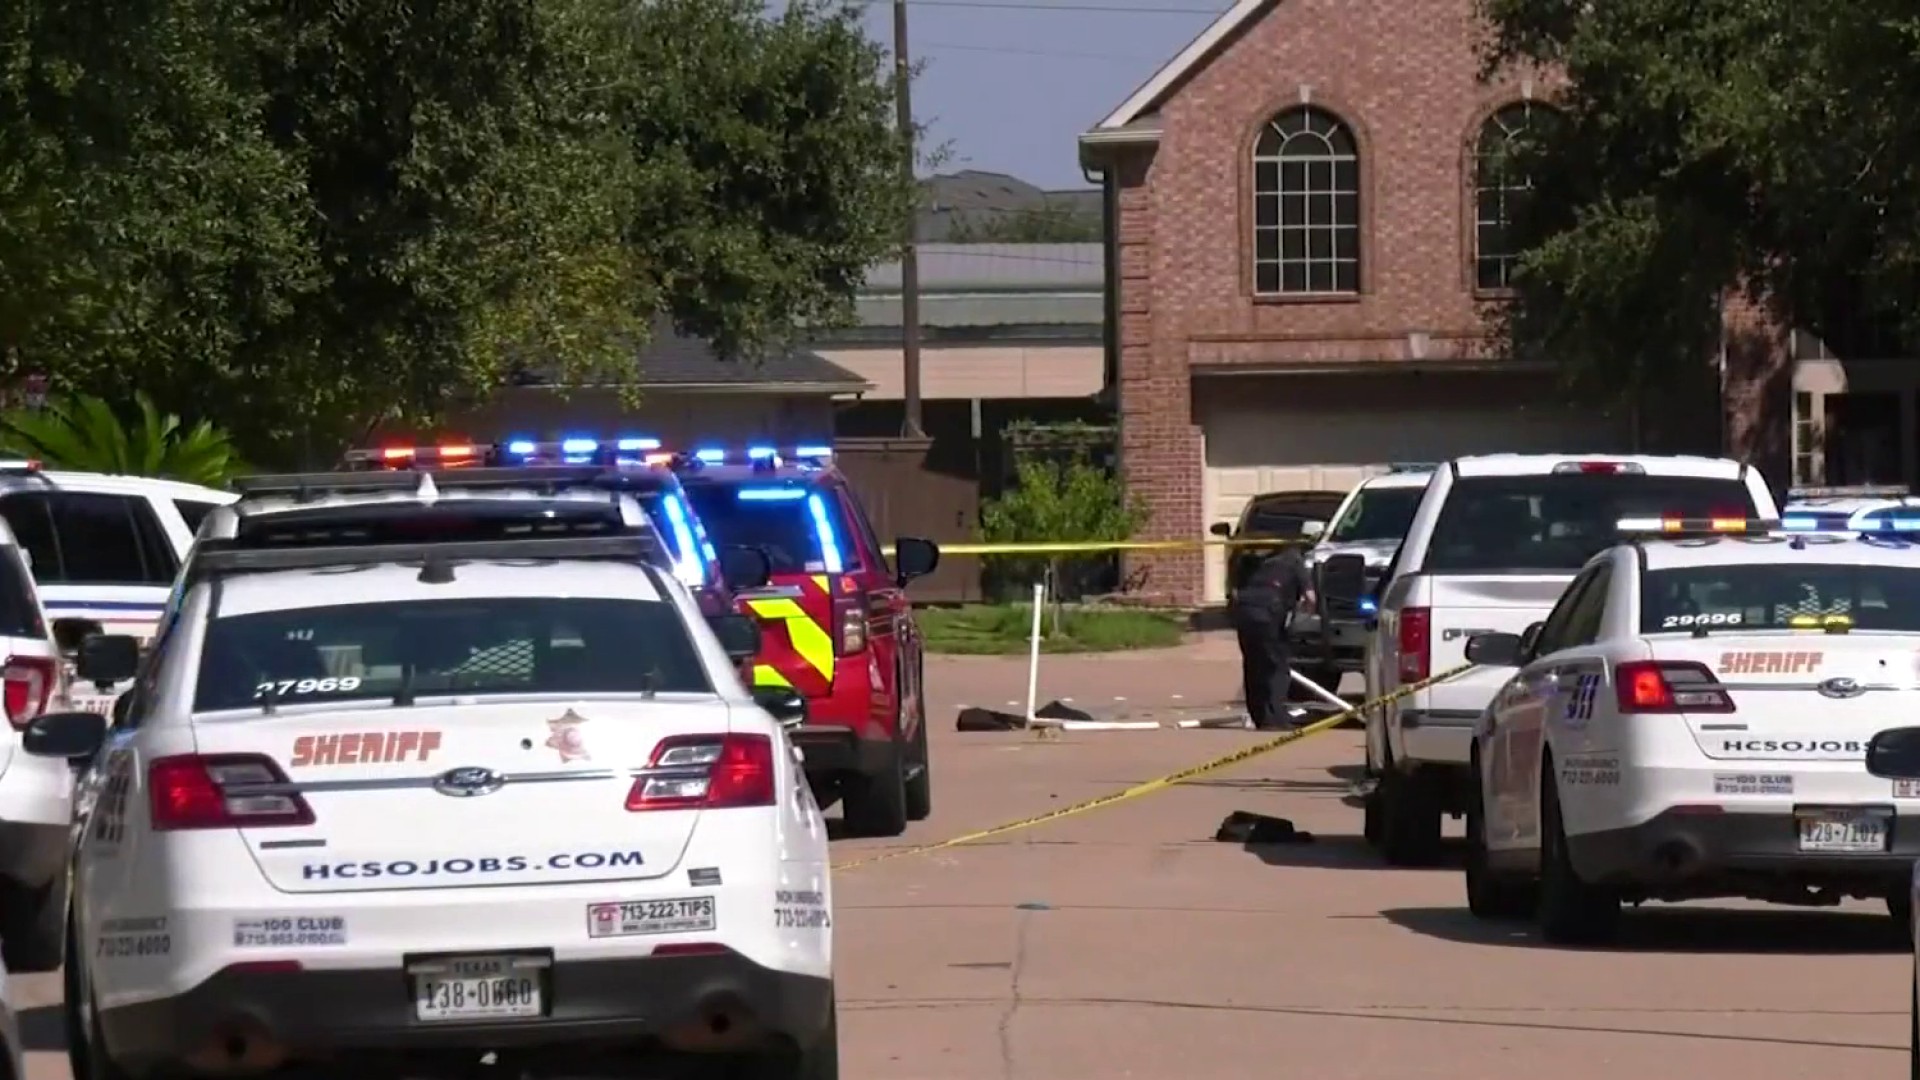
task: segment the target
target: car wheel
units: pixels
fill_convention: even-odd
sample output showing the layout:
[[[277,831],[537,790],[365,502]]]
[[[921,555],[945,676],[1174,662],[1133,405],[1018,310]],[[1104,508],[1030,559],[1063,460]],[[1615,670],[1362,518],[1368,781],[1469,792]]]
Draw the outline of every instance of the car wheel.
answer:
[[[1532,883],[1497,876],[1490,867],[1486,837],[1484,796],[1479,777],[1480,764],[1477,758],[1472,762],[1473,780],[1467,803],[1466,824],[1466,854],[1464,874],[1469,910],[1476,917],[1488,920],[1510,920],[1526,918],[1533,914],[1536,896]]]
[[[842,801],[845,826],[852,836],[870,838],[896,837],[904,833],[909,819],[905,773],[905,758],[897,731],[876,772],[849,776],[842,785]]]
[[[1904,881],[1888,890],[1886,898],[1887,911],[1895,925],[1895,932],[1904,943],[1911,946],[1914,940],[1913,910],[1912,901],[1912,887],[1910,883]]]
[[[62,1017],[65,1030],[70,1074],[73,1080],[130,1080],[129,1074],[110,1060],[100,1042],[98,1016],[84,972],[84,954],[77,948],[78,934],[70,918],[65,933],[67,955],[73,960],[64,968]]]
[[[1381,849],[1388,863],[1399,866],[1428,866],[1437,861],[1441,853],[1442,811],[1432,774],[1416,769],[1411,775],[1390,763],[1382,775],[1377,789],[1381,803]]]
[[[1544,938],[1552,944],[1577,945],[1602,944],[1614,939],[1621,916],[1620,898],[1613,891],[1584,881],[1572,865],[1552,767],[1543,761],[1542,776],[1538,921]]]
[[[751,1080],[838,1080],[840,1075],[838,1059],[837,1008],[831,1004],[827,1025],[811,1046],[796,1052],[790,1048],[755,1064],[749,1073]]]
[[[53,972],[61,967],[67,935],[68,870],[63,867],[53,880],[38,888],[0,878],[0,956],[9,972],[19,974]]]
[[[931,815],[931,772],[928,721],[922,704],[917,728],[911,744],[912,748],[908,760],[916,771],[913,776],[905,781],[905,812],[908,821],[924,821]]]
[[[1363,798],[1363,836],[1368,845],[1376,850],[1380,850],[1383,845],[1383,813],[1380,781],[1375,781],[1369,787]]]

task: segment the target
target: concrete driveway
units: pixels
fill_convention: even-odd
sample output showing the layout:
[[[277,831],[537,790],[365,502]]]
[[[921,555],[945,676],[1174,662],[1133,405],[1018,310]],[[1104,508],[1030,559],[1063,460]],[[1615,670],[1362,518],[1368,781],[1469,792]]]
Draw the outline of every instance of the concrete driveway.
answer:
[[[1630,918],[1626,941],[1606,952],[1547,948],[1524,926],[1486,926],[1466,916],[1458,870],[1388,871],[1358,842],[1359,814],[1345,798],[1360,754],[1358,733],[1342,729],[1163,793],[980,843],[853,867],[835,877],[844,1075],[862,1080],[1106,1080],[1118,1077],[1195,1080],[1526,1080],[1601,1077],[1892,1080],[1906,1075],[1908,957],[1876,907],[1806,913],[1741,905],[1650,908]],[[1025,697],[1024,659],[935,658],[926,673],[935,714],[935,816],[898,841],[837,844],[843,862],[939,840],[1112,791],[1254,742],[1253,733],[1213,731],[1099,732],[1039,742],[1029,733],[957,734],[951,720],[960,704],[1002,705]],[[1237,659],[1214,638],[1182,649],[1115,657],[1045,657],[1041,697],[1126,698],[1134,708],[1224,706],[1237,694]],[[57,976],[17,978],[16,1006],[25,1008],[34,1079],[66,1075],[58,1049]],[[1286,816],[1317,835],[1317,843],[1251,849],[1210,839],[1221,818],[1238,808]]]

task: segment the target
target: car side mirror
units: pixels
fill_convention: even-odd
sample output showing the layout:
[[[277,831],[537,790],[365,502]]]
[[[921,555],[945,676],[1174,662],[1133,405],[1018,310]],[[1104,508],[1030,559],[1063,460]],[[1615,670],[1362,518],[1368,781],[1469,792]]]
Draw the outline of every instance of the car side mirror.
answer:
[[[894,546],[897,584],[903,587],[913,580],[933,573],[940,561],[940,549],[934,541],[915,537],[897,537]]]
[[[1516,635],[1501,633],[1471,635],[1465,646],[1465,657],[1469,663],[1493,667],[1516,667],[1520,665],[1521,649],[1521,638]]]
[[[1224,538],[1230,538],[1232,534],[1233,528],[1232,524],[1227,522],[1216,522],[1209,528],[1209,532],[1212,536]]]
[[[104,687],[132,678],[138,671],[142,647],[139,639],[129,635],[96,634],[81,640],[75,663],[76,674],[82,679]]]
[[[105,742],[108,729],[107,718],[97,713],[77,711],[44,714],[33,719],[23,733],[22,746],[27,753],[39,757],[57,758],[70,761],[94,757]]]
[[[761,647],[761,627],[753,617],[740,614],[725,614],[709,619],[709,623],[729,659],[737,663],[747,661],[757,655]]]
[[[1364,555],[1348,553],[1331,556],[1320,562],[1318,569],[1318,589],[1322,603],[1358,608],[1366,592],[1366,561]]]
[[[1300,535],[1304,538],[1313,539],[1321,537],[1326,532],[1326,522],[1308,520],[1302,522]]]
[[[57,648],[63,656],[71,657],[78,653],[82,643],[86,638],[104,633],[104,627],[98,620],[78,617],[65,617],[53,620],[52,630]]]
[[[729,546],[720,551],[720,569],[728,587],[735,589],[756,589],[765,587],[770,581],[772,570],[771,560],[765,551],[757,547]]]
[[[1520,635],[1520,649],[1519,653],[1522,659],[1530,659],[1536,651],[1540,635],[1544,627],[1544,620],[1530,625]]]
[[[753,688],[752,695],[757,704],[783,726],[792,727],[805,723],[807,715],[807,703],[805,698],[791,687],[761,686]]]
[[[1879,732],[1869,740],[1866,752],[1866,768],[1871,776],[1888,779],[1920,779],[1920,727],[1900,727]]]

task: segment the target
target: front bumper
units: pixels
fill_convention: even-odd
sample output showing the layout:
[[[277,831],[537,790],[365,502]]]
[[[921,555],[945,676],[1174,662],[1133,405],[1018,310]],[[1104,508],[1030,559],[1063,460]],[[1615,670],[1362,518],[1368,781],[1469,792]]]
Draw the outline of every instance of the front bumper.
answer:
[[[1589,882],[1644,886],[1656,895],[1677,898],[1764,894],[1779,887],[1826,888],[1875,896],[1907,885],[1920,849],[1920,817],[1899,818],[1891,805],[1857,808],[1883,811],[1889,819],[1889,848],[1881,853],[1802,852],[1794,810],[1706,813],[1669,809],[1636,826],[1568,835],[1568,854],[1581,877]]]
[[[829,978],[773,970],[732,953],[558,961],[547,971],[546,1015],[534,1018],[452,1022],[417,1020],[408,973],[401,967],[287,970],[242,965],[226,968],[189,991],[169,998],[101,1010],[99,1031],[113,1060],[137,1075],[188,1059],[237,1036],[284,1048],[296,1058],[476,1048],[531,1051],[640,1044],[701,1022],[719,1012],[750,1020],[755,1028],[809,1047],[828,1029],[834,992]]]

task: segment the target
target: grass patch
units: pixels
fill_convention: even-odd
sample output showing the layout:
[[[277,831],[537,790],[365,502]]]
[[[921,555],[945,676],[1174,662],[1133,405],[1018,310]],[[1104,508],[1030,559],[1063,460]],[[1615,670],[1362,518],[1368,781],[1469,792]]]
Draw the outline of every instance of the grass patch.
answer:
[[[1168,647],[1180,644],[1186,631],[1186,616],[1167,612],[1113,608],[1067,608],[1063,612],[1061,634],[1047,635],[1050,616],[1043,612],[1043,653],[1101,652]],[[928,650],[937,653],[986,655],[1023,653],[1028,649],[1032,623],[1032,605],[973,605],[954,608],[923,608],[915,616]]]

